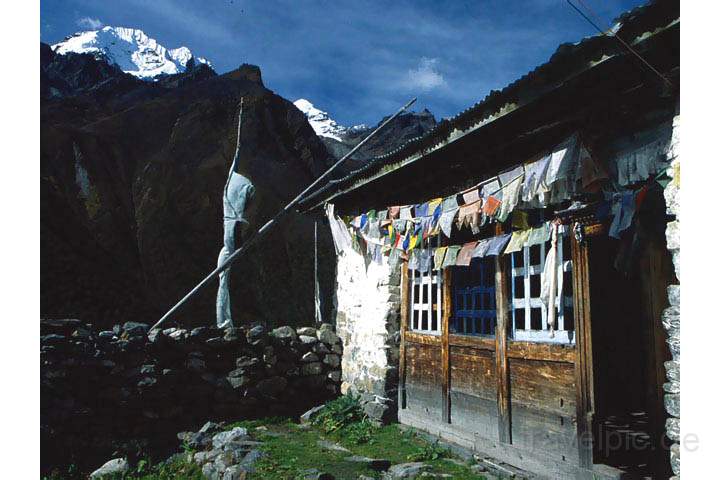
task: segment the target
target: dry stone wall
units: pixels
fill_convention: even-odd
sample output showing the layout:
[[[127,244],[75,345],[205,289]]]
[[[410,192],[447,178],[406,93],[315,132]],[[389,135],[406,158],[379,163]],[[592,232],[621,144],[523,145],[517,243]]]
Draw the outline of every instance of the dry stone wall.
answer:
[[[80,468],[97,465],[111,456],[162,455],[177,448],[177,432],[199,428],[207,421],[234,420],[271,415],[298,415],[311,407],[335,397],[340,391],[342,344],[330,325],[325,323],[318,329],[307,327],[295,329],[286,326],[267,331],[262,325],[221,330],[213,327],[201,327],[190,330],[171,328],[147,332],[148,325],[131,322],[116,326],[112,331],[97,331],[78,320],[41,320],[41,461],[43,470],[73,464]]]
[[[665,406],[669,416],[666,422],[667,437],[673,442],[670,449],[670,462],[675,478],[679,478],[680,472],[680,336],[680,283],[668,286],[669,307],[665,309],[662,315],[662,321],[668,336],[667,340],[673,360],[665,362],[667,381],[664,385],[665,392]],[[664,193],[668,214],[673,215],[676,219],[668,223],[666,229],[667,246],[672,255],[676,276],[679,282],[680,276],[680,178],[679,137],[680,115],[674,117],[672,137],[668,155],[671,162],[668,174],[672,179],[665,189]]]
[[[399,266],[391,267],[384,256],[381,264],[366,261],[363,256],[351,249],[347,249],[338,256],[337,273],[337,314],[336,321],[337,333],[344,345],[344,354],[342,360],[342,393],[360,395],[364,405],[365,412],[373,419],[380,422],[387,422],[397,417],[398,362],[400,337],[400,286],[401,276]]]

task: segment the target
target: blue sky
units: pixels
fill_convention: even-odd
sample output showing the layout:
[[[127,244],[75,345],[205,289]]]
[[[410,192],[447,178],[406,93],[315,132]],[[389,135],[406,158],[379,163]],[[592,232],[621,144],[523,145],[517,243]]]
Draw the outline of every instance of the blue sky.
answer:
[[[346,1],[144,0],[42,0],[41,5],[41,41],[53,43],[74,32],[107,25],[139,28],[169,49],[185,45],[197,55],[208,58],[220,74],[229,71],[244,63],[260,65],[266,86],[289,100],[305,97],[345,126],[364,123],[373,125],[413,96],[418,96],[417,110],[427,107],[438,118],[452,116],[477,102],[493,89],[500,89],[547,60],[560,43],[577,41],[596,31],[563,0],[546,0],[366,1],[360,0]],[[583,0],[607,26],[622,12],[646,2],[642,0]]]

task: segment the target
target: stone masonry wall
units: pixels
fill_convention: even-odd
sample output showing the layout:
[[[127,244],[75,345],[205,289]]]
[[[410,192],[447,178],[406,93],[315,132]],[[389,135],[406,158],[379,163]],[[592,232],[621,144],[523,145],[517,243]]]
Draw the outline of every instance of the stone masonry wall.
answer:
[[[41,471],[72,464],[80,468],[95,467],[111,456],[162,455],[177,448],[177,433],[184,430],[195,430],[208,421],[234,420],[271,415],[299,415],[309,408],[336,396],[339,391],[342,344],[328,323],[317,329],[308,327],[295,329],[285,326],[267,332],[263,326],[222,329],[203,327],[187,330],[172,328],[147,332],[148,325],[129,322],[110,331],[97,332],[78,320],[41,320]]]
[[[680,472],[680,365],[680,284],[668,286],[669,307],[662,314],[663,325],[667,332],[668,337],[667,341],[672,355],[672,361],[665,362],[667,381],[664,385],[665,393],[665,407],[670,417],[666,421],[667,436],[673,443],[670,449],[670,462],[675,478],[679,478]],[[667,246],[672,255],[676,275],[679,282],[680,276],[680,162],[678,152],[680,118],[678,114],[673,121],[673,130],[671,144],[667,155],[671,162],[668,173],[672,180],[667,186],[664,191],[668,214],[675,215],[675,220],[667,224],[666,231]]]
[[[344,343],[344,355],[342,361],[342,393],[360,395],[366,413],[373,419],[380,422],[388,422],[397,416],[397,400],[400,312],[400,267],[391,268],[384,256],[382,264],[366,263],[363,256],[351,249],[347,249],[338,256],[337,273],[337,312],[336,323],[337,333]]]

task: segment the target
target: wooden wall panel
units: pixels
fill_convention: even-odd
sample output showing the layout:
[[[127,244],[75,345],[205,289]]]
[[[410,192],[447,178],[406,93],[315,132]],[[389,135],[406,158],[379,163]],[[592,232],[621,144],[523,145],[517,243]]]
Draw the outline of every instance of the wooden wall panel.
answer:
[[[450,404],[452,424],[458,429],[480,436],[489,440],[497,440],[498,434],[497,405],[496,401],[497,391],[494,352],[489,350],[451,345],[450,350]]]
[[[450,394],[451,404],[451,415],[453,428],[464,431],[491,441],[497,440],[498,436],[498,431],[497,408],[496,399],[489,400],[455,390],[451,390]]]
[[[450,379],[451,391],[459,392],[496,402],[496,380],[494,358],[493,352],[464,347],[450,346]]]
[[[576,411],[575,373],[573,364],[544,361],[540,361],[517,359],[510,359],[509,364],[511,389],[511,402],[515,405],[520,405],[537,410],[565,416],[569,418],[574,416]]]
[[[422,414],[435,421],[440,421],[442,417],[443,394],[442,385],[442,353],[440,345],[408,343],[405,350],[406,358],[405,373],[406,383],[405,381],[406,408],[417,414]]]
[[[549,460],[575,465],[579,463],[576,425],[571,418],[551,413],[525,407],[517,403],[511,402],[512,434],[512,441],[513,445],[532,453],[544,456]]]

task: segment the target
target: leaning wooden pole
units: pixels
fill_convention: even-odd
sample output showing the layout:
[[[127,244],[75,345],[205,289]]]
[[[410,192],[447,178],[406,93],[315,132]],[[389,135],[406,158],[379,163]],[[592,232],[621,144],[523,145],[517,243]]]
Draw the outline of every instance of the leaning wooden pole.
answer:
[[[151,327],[151,330],[157,328],[165,321],[181,308],[186,302],[218,275],[225,270],[246,251],[259,240],[263,238],[274,226],[298,204],[305,196],[310,191],[350,157],[371,138],[382,129],[391,121],[412,105],[418,98],[413,98],[402,107],[394,114],[386,120],[350,151],[313,182],[256,232],[249,237],[247,239],[240,248],[236,249],[229,257],[191,290]]]

